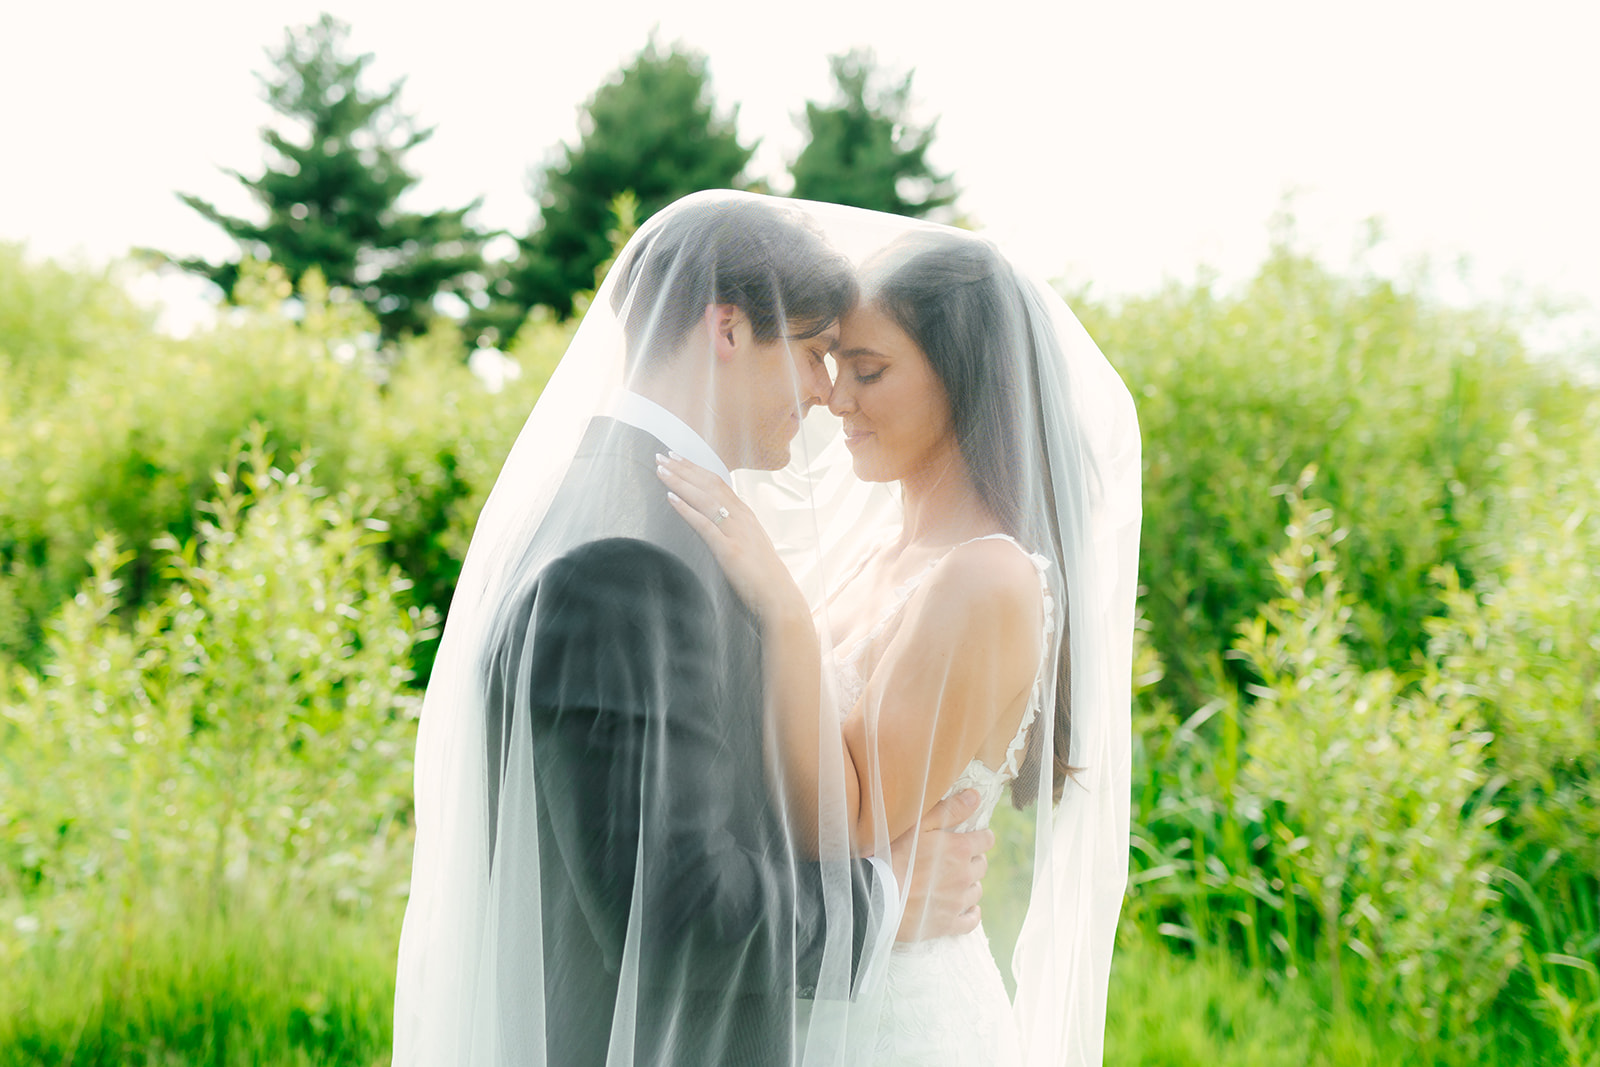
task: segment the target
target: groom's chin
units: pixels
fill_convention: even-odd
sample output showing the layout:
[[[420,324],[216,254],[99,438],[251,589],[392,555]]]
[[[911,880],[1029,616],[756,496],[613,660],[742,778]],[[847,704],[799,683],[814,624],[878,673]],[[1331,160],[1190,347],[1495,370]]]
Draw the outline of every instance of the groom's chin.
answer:
[[[793,432],[785,434],[774,434],[758,449],[759,455],[755,456],[750,466],[756,469],[775,471],[783,469],[789,465],[792,458],[793,444],[798,432],[799,424],[795,423]]]
[[[789,441],[770,443],[765,447],[753,450],[756,454],[749,456],[747,461],[743,466],[748,469],[771,471],[781,470],[789,465],[791,458],[791,449]]]

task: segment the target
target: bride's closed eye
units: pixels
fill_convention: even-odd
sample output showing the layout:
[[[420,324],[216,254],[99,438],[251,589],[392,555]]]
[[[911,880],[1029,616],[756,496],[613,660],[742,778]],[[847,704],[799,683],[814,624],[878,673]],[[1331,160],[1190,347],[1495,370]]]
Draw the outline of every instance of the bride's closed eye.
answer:
[[[855,381],[860,384],[869,384],[877,381],[883,377],[887,367],[881,367],[871,372],[864,372],[857,370],[852,373]]]

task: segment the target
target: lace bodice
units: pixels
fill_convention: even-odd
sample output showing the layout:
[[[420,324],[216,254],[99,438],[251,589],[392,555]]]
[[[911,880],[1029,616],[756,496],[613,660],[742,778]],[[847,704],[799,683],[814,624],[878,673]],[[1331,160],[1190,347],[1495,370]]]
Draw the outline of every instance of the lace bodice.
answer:
[[[950,550],[981,540],[1004,540],[1024,552],[1038,573],[1043,599],[1043,636],[1041,658],[1027,706],[1000,768],[992,768],[975,757],[944,793],[945,798],[970,787],[978,791],[981,799],[976,812],[955,829],[962,831],[987,827],[1006,785],[1017,775],[1030,728],[1042,703],[1045,686],[1045,661],[1054,627],[1053,599],[1046,575],[1048,560],[1036,553],[1030,553],[1007,534],[995,534],[960,543]],[[897,588],[872,628],[846,649],[833,649],[832,661],[841,716],[848,713],[860,701],[870,669],[864,659],[897,621],[922,581],[949,555],[947,551]],[[868,553],[847,577],[845,585],[860,574],[872,553]]]

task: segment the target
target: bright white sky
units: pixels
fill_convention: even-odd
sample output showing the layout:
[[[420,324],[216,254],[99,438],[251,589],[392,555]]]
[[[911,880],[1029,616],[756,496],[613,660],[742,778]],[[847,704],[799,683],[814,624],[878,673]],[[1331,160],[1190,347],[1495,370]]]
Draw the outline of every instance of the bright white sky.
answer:
[[[374,84],[406,75],[402,106],[438,132],[410,158],[424,179],[409,203],[420,210],[485,197],[479,223],[523,231],[533,210],[526,176],[558,142],[575,138],[578,109],[597,86],[642,47],[651,29],[706,53],[718,102],[738,107],[741,134],[762,139],[752,174],[776,178],[800,147],[803,102],[831,96],[826,56],[864,44],[892,71],[914,70],[918,118],[940,118],[933,162],[957,175],[963,209],[1029,268],[1109,292],[1142,291],[1209,263],[1227,280],[1249,273],[1265,251],[1268,219],[1291,190],[1303,237],[1336,266],[1348,261],[1366,217],[1381,216],[1388,236],[1373,261],[1397,275],[1423,255],[1453,279],[1462,256],[1471,264],[1467,290],[1486,295],[1545,293],[1600,304],[1600,8],[1593,0],[1525,0],[1499,3],[1348,0],[1336,5],[1271,0],[919,3],[818,0],[786,5],[582,0],[517,4],[275,0],[272,4],[103,0],[55,4],[0,0],[0,90],[9,152],[0,172],[0,240],[24,240],[34,255],[106,260],[140,244],[219,258],[233,245],[174,198],[174,189],[194,192],[240,214],[251,201],[218,167],[257,173],[264,158],[257,128],[271,119],[254,76],[288,24],[310,22],[324,8],[354,25],[354,47],[375,53]],[[159,286],[167,300],[193,300],[194,282]]]

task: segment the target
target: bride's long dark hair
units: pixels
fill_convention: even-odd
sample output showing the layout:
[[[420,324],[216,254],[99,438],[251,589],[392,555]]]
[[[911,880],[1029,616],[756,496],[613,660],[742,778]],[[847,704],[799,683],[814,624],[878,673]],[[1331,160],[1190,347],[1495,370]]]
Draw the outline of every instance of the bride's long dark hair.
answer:
[[[876,255],[865,271],[864,298],[889,314],[926,355],[948,396],[952,429],[975,490],[1005,531],[1030,550],[1049,546],[1049,557],[1060,563],[1062,548],[1047,449],[1042,393],[1037,379],[1041,345],[1057,344],[1048,321],[1032,313],[1014,269],[988,244],[979,238],[925,230],[907,234]],[[1071,674],[1066,627],[1066,590],[1056,587],[1061,631],[1056,673],[1052,767],[1053,796],[1059,800],[1065,781],[1077,769],[1071,765]],[[1013,803],[1020,809],[1035,797],[1043,760],[1042,730],[1030,730],[1024,757],[1012,790]]]

